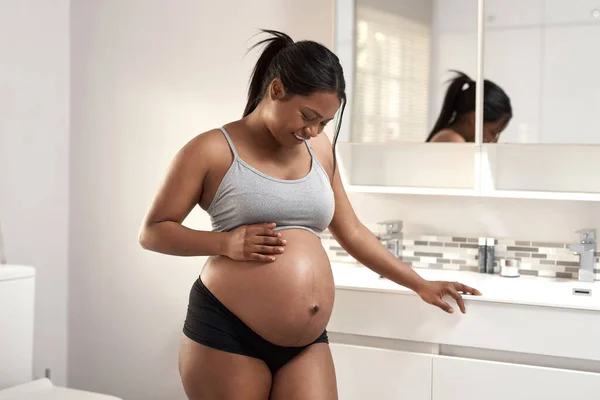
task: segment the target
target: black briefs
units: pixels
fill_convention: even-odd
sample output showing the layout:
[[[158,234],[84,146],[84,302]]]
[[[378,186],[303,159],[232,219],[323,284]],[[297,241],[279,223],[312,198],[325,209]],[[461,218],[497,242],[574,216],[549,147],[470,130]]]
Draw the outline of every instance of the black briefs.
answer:
[[[188,310],[183,329],[184,334],[193,341],[212,348],[228,352],[252,357],[264,361],[273,374],[307,347],[315,343],[329,343],[326,329],[312,344],[298,347],[288,347],[276,345],[263,338],[255,332],[223,305],[208,289],[199,278],[194,284],[190,292]]]

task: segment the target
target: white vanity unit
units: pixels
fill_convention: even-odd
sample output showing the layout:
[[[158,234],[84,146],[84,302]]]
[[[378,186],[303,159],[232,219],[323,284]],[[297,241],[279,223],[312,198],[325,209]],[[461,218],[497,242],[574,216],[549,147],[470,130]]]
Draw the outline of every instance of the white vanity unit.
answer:
[[[424,302],[415,293],[377,275],[363,266],[350,264],[333,264],[336,292],[335,307],[328,328],[337,375],[340,398],[346,400],[378,399],[443,400],[563,400],[567,399],[590,400],[600,399],[600,282],[588,283],[574,280],[531,277],[507,278],[470,272],[416,269],[427,280],[459,281],[482,291],[482,297],[464,296],[468,314],[460,313],[453,300],[447,301],[455,307],[455,314],[448,314]]]

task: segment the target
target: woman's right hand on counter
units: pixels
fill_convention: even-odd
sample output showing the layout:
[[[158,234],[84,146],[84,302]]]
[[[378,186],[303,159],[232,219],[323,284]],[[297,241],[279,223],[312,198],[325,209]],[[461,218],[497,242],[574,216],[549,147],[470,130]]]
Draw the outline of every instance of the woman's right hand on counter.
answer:
[[[271,262],[275,261],[275,255],[283,253],[283,247],[287,242],[281,238],[281,234],[274,230],[276,223],[264,223],[262,224],[257,224],[241,226],[229,232],[226,243],[225,255],[233,260],[242,261],[248,261]]]

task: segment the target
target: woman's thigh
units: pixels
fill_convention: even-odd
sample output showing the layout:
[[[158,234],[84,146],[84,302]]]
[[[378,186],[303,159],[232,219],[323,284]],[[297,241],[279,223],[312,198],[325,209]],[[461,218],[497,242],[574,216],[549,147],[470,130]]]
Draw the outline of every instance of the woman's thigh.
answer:
[[[271,373],[263,361],[254,358],[226,352],[208,347],[195,342],[183,335],[180,346],[179,359],[179,368],[182,381],[188,400],[268,400],[272,381]]]
[[[277,371],[273,379],[270,400],[338,400],[336,379],[333,361],[330,349],[328,343],[316,343],[308,347]]]

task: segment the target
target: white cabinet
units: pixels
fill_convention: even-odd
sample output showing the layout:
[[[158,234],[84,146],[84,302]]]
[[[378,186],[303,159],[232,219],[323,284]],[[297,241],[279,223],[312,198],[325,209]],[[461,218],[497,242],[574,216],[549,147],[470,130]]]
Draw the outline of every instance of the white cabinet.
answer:
[[[600,26],[600,15],[597,14],[596,11],[600,12],[600,0],[545,0],[544,11],[544,21],[550,24],[573,23],[584,23],[589,24],[598,23]],[[498,1],[502,0],[494,0]]]
[[[543,8],[543,0],[487,0],[485,6],[484,15],[485,13],[485,24],[486,28],[501,28],[531,26],[538,26],[542,24]]]
[[[431,378],[432,356],[423,354],[416,354],[384,349],[332,343],[330,346],[335,364],[338,390],[340,399],[349,400],[363,400],[367,399],[388,400],[408,399],[413,400],[431,400]]]
[[[600,389],[600,374],[595,373],[471,359],[405,352],[371,347],[331,343],[331,349],[335,365],[339,398],[346,400],[362,400],[366,399],[393,400],[407,399],[414,400],[529,400],[533,399],[556,400],[572,399],[585,400],[597,400]]]
[[[530,400],[534,399],[555,400],[575,399],[582,400],[596,400],[600,394],[600,374],[564,370],[485,361],[444,357],[436,357],[433,361],[433,371],[432,400]]]

